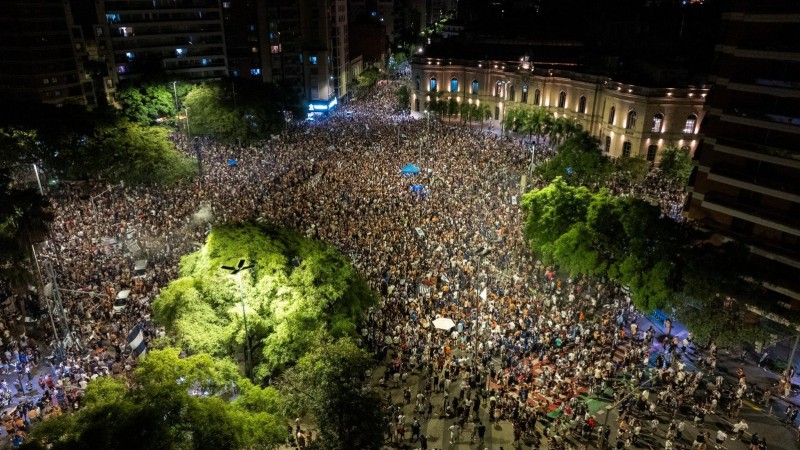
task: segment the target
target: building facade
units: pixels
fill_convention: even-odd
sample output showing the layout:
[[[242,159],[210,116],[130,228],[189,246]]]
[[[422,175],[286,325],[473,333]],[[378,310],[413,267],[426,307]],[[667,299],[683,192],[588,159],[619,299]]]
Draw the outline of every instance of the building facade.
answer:
[[[638,156],[657,163],[663,148],[671,144],[694,152],[698,143],[698,132],[705,113],[703,107],[709,89],[705,86],[676,88],[652,88],[620,83],[604,77],[563,70],[535,68],[526,58],[513,62],[484,60],[480,61],[433,58],[417,56],[412,60],[412,75],[413,91],[411,99],[412,110],[419,112],[425,111],[431,91],[446,92],[446,98],[454,98],[458,101],[479,104],[488,104],[493,112],[493,119],[501,122],[507,110],[522,107],[541,107],[553,113],[555,117],[564,117],[578,120],[585,129],[601,141],[601,148],[611,156]]]
[[[0,49],[0,95],[5,100],[24,100],[59,105],[67,103],[84,105],[91,108],[97,105],[94,81],[90,73],[85,69],[84,60],[88,58],[88,47],[81,28],[74,23],[69,2],[61,0],[18,0],[14,1],[0,1],[0,35],[2,42]]]
[[[221,6],[220,0],[104,0],[97,2],[98,25],[96,29],[98,39],[105,38],[110,51],[107,59],[113,73],[121,80],[140,77],[146,73],[163,72],[189,79],[200,79],[227,76],[227,58]]]
[[[312,104],[315,112],[326,111],[328,106],[347,97],[348,89],[348,65],[350,61],[348,38],[348,6],[346,0],[268,0],[255,2],[253,16],[245,15],[236,20],[236,26],[241,27],[243,21],[251,25],[255,32],[249,39],[264,44],[251,46],[250,51],[262,57],[250,59],[251,68],[265,81],[278,83],[294,88],[299,98],[310,108]],[[241,76],[241,69],[231,75]]]
[[[730,4],[730,12],[723,15],[723,39],[716,47],[716,66],[713,77],[714,87],[709,96],[702,130],[703,142],[695,156],[697,167],[685,215],[702,227],[717,232],[722,239],[735,239],[749,245],[755,269],[760,270],[762,284],[769,289],[776,306],[800,309],[800,150],[797,145],[800,140],[800,41],[796,38],[800,23],[796,2],[782,1],[767,2],[737,1]]]

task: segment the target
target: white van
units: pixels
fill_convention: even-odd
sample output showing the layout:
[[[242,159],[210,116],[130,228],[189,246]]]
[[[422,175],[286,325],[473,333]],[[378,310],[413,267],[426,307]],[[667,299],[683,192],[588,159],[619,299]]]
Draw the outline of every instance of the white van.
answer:
[[[128,298],[130,294],[131,290],[121,290],[117,295],[113,305],[113,310],[115,315],[122,313],[125,309],[128,303]]]

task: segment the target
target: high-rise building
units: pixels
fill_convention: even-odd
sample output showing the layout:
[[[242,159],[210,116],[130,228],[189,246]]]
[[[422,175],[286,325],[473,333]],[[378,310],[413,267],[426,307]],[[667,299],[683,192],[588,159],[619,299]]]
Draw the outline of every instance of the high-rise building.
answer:
[[[266,3],[262,1],[252,0],[241,0],[237,1],[222,1],[222,9],[225,39],[229,76],[269,81],[269,71],[264,69],[269,66],[270,55],[274,52],[280,52],[280,45],[271,46],[270,41],[274,39],[268,28]]]
[[[5,100],[25,100],[60,105],[66,103],[81,104],[91,108],[97,104],[92,77],[86,72],[81,58],[88,52],[81,27],[75,25],[69,3],[62,0],[12,0],[0,2],[0,40],[0,96]]]
[[[104,0],[97,2],[98,25],[96,29],[98,40],[105,38],[107,47],[110,51],[108,61],[117,77],[121,80],[140,77],[145,74],[162,72],[185,78],[209,78],[225,76],[227,72],[226,50],[223,29],[221,5],[220,0]]]
[[[738,240],[750,247],[753,267],[760,272],[759,281],[770,290],[775,306],[800,309],[800,150],[797,145],[800,140],[800,42],[797,38],[800,21],[796,1],[730,1],[729,12],[723,14],[723,38],[716,48],[716,65],[713,78],[714,86],[708,97],[702,131],[703,140],[695,155],[697,167],[686,215],[700,226],[717,232],[720,237]]]
[[[348,16],[346,0],[266,0],[264,13],[258,16],[263,27],[269,44],[269,58],[263,58],[264,79],[294,87],[300,97],[313,113],[326,111],[347,96],[349,55],[348,46]]]

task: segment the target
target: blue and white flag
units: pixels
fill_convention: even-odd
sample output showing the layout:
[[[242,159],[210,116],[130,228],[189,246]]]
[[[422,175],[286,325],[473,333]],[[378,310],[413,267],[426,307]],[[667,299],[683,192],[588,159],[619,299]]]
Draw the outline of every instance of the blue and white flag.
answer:
[[[137,357],[142,357],[146,353],[147,349],[146,344],[144,340],[144,334],[140,324],[137,324],[131,332],[127,338],[128,344],[131,348],[137,355]]]

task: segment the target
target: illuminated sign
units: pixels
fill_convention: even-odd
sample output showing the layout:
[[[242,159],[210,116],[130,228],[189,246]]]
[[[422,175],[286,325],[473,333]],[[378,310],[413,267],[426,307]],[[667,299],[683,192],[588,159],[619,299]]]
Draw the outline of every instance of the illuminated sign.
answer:
[[[313,102],[309,104],[309,111],[325,111],[332,110],[338,103],[337,98],[333,97],[328,103]]]

